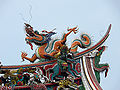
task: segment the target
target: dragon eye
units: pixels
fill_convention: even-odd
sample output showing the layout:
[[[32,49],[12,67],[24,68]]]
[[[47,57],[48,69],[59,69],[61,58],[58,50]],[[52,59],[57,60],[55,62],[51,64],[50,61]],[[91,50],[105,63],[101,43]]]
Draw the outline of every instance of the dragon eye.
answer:
[[[101,47],[97,49],[99,50],[98,51],[102,50],[102,47]]]

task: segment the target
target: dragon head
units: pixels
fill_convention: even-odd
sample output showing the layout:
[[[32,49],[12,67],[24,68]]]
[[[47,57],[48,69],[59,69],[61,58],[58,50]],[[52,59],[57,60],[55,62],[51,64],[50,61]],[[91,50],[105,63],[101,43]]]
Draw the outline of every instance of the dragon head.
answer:
[[[41,45],[40,46],[46,43],[47,43],[51,40],[51,36],[57,33],[53,32],[48,32],[45,30],[43,30],[40,34],[37,30],[35,31],[34,31],[32,26],[28,24],[24,23],[25,25],[26,36],[27,36],[25,39],[26,42],[28,42],[26,43],[30,45],[32,50],[33,50],[33,45],[30,43],[33,43],[37,45]]]
[[[100,56],[105,50],[107,46],[102,46],[97,49],[98,50],[97,55],[98,56]]]
[[[34,32],[33,34],[34,31],[32,26],[28,24],[24,23],[25,24],[24,28],[25,26],[26,35],[29,36],[34,36]]]

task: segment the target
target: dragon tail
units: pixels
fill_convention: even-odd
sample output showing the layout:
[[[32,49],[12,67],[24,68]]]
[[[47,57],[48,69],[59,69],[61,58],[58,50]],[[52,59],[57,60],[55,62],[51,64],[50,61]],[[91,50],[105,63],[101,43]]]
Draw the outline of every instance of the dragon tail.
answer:
[[[90,46],[91,45],[91,41],[90,37],[86,34],[82,34],[80,37],[82,38],[80,39],[75,39],[72,43],[71,48],[71,52],[77,52],[78,45],[80,48],[86,48]]]

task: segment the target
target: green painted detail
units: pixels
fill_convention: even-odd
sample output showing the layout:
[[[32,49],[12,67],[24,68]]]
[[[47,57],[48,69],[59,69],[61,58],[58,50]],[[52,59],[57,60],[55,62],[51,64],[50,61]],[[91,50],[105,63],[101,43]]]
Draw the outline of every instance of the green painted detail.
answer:
[[[84,86],[82,85],[77,89],[82,90],[86,90]]]
[[[100,72],[104,71],[104,70],[108,69],[109,65],[107,63],[105,64],[99,64],[100,60],[102,54],[105,49],[105,47],[104,46],[100,47],[101,49],[102,50],[98,50],[100,51],[96,53],[95,60],[93,61],[94,67],[93,66],[95,74],[95,75],[98,82],[100,83]]]
[[[95,70],[95,75],[98,82],[99,84],[100,82],[100,72],[99,72]]]
[[[95,63],[94,63],[96,68],[102,68],[104,66],[110,66],[106,63],[107,64],[99,64],[101,56],[104,50],[104,48],[101,49],[103,50],[101,50],[96,54],[95,59]]]
[[[64,34],[61,40],[63,40],[65,36],[65,34]]]

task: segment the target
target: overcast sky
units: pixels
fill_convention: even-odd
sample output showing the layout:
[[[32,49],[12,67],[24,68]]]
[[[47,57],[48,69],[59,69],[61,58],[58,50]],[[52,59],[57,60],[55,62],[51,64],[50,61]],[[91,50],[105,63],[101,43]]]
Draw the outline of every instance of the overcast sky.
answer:
[[[81,33],[87,33],[91,36],[93,43],[93,45],[97,43],[103,36],[107,30],[109,24],[112,24],[112,27],[109,38],[108,37],[107,41],[103,44],[109,47],[106,50],[103,54],[101,59],[101,63],[109,63],[110,67],[107,78],[104,78],[104,73],[101,74],[101,85],[103,89],[104,90],[120,90],[120,84],[119,86],[120,76],[120,59],[119,61],[120,52],[119,54],[120,49],[119,45],[120,45],[119,39],[120,31],[120,1],[118,0],[0,0],[0,61],[1,61],[3,65],[16,65],[23,64],[27,64],[31,63],[27,61],[22,62],[21,55],[21,51],[23,51],[27,52],[29,57],[31,57],[36,47],[34,45],[34,49],[33,51],[31,50],[29,45],[27,45],[24,39],[25,39],[24,23],[30,23],[33,27],[35,30],[39,30],[40,31],[44,29],[49,31],[55,28],[56,28],[57,35],[53,35],[56,37],[60,38],[64,31],[65,32],[67,33],[67,27],[71,27],[71,28],[77,25],[78,25],[79,29],[79,33],[75,35],[73,34],[69,35],[67,42],[69,48],[71,44],[71,40],[78,38]],[[32,17],[31,19],[30,11],[31,10]],[[32,9],[29,8],[32,6]]]

